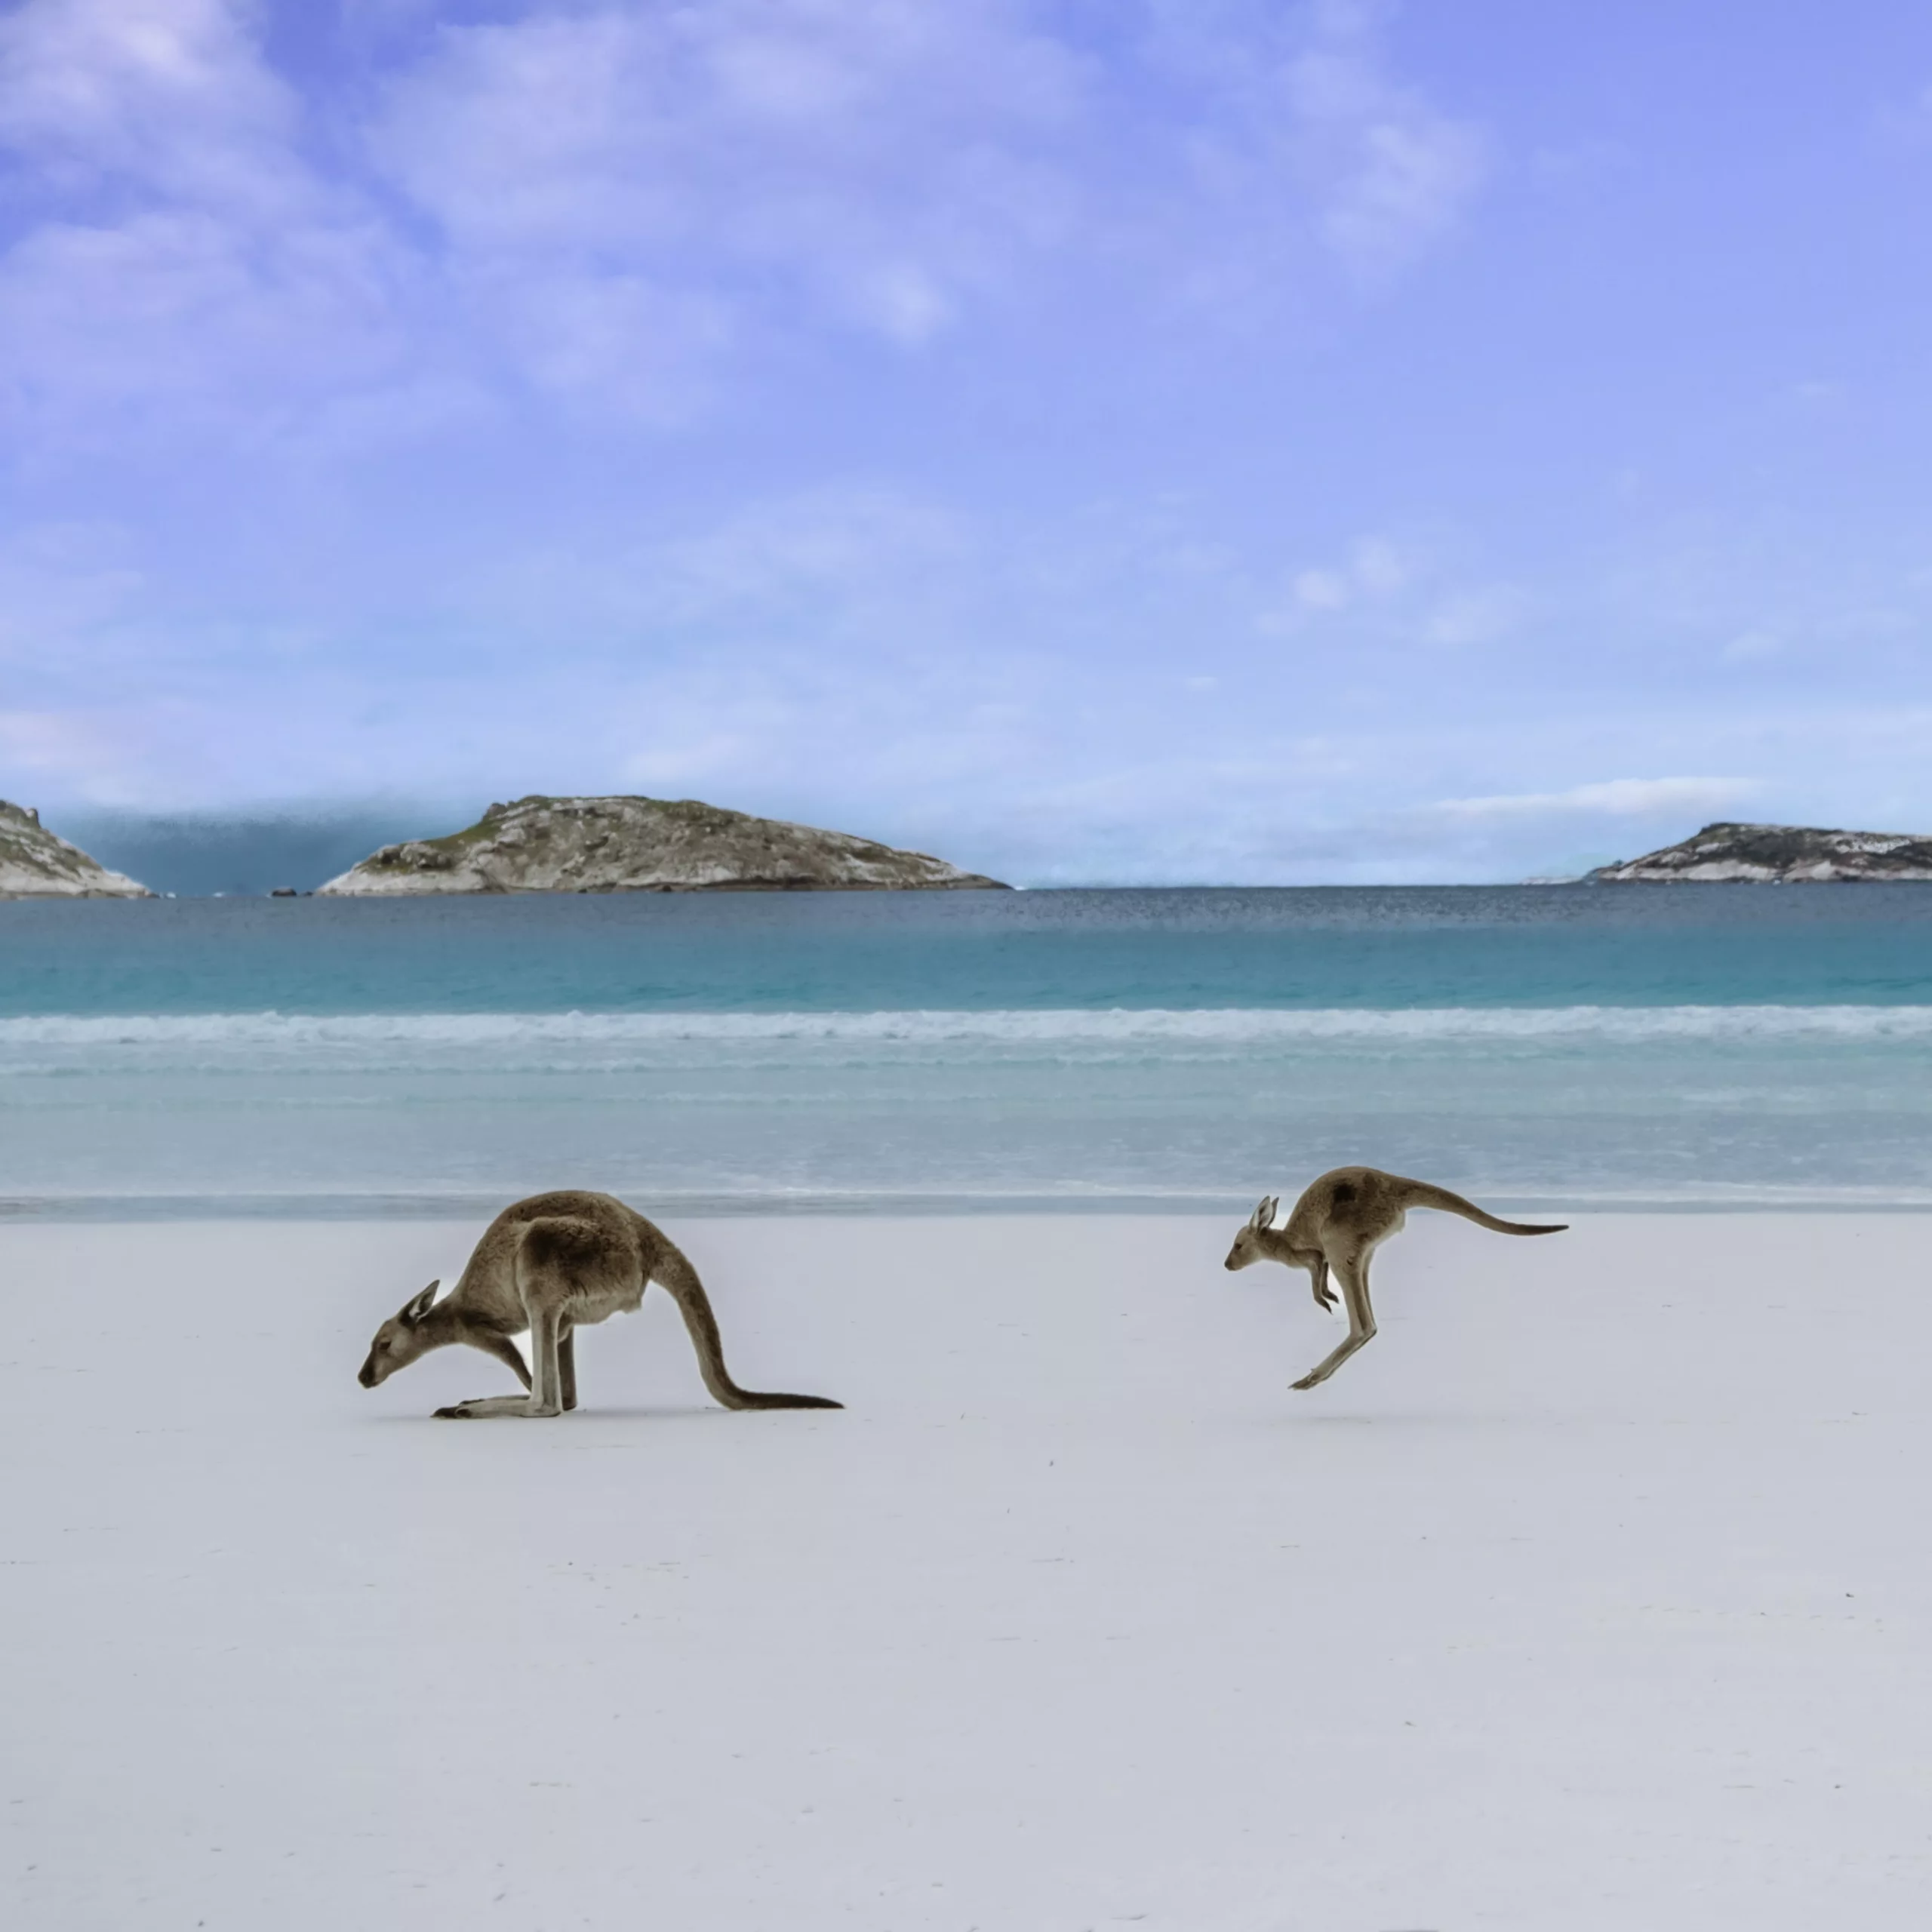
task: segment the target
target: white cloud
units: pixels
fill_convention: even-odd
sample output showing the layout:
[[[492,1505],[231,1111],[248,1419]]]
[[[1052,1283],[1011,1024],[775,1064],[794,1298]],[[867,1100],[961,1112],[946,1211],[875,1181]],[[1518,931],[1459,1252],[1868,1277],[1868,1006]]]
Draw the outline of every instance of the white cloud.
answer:
[[[673,788],[734,774],[743,768],[756,749],[742,734],[715,734],[694,741],[660,746],[632,756],[621,766],[623,782],[658,789]]]
[[[1896,150],[1914,154],[1932,147],[1932,85],[1927,85],[1903,103],[1894,102],[1881,108],[1876,117],[1876,126],[1881,140]]]
[[[1286,80],[1304,164],[1321,196],[1320,229],[1328,245],[1356,272],[1379,279],[1406,266],[1451,230],[1481,186],[1489,169],[1489,141],[1476,125],[1445,114],[1389,72],[1381,48],[1381,27],[1389,9],[1364,0],[1321,0],[1312,42],[1290,64]]]
[[[139,190],[257,215],[278,211],[301,184],[287,146],[299,115],[295,97],[263,63],[248,29],[248,13],[228,0],[29,0],[0,23],[0,144],[28,157],[46,178],[72,189]]]
[[[22,777],[65,798],[100,805],[146,804],[153,799],[155,772],[130,759],[130,741],[138,737],[142,728],[124,712],[104,709],[88,710],[0,710],[0,762],[11,774],[11,802],[32,804],[34,798],[20,796]]]
[[[703,533],[660,543],[626,562],[623,575],[645,589],[632,592],[654,614],[675,623],[756,626],[766,635],[781,635],[806,616],[816,635],[846,634],[887,606],[893,614],[878,620],[882,632],[900,629],[903,608],[932,599],[943,583],[950,590],[958,564],[971,552],[971,535],[957,518],[936,504],[881,488],[817,491],[748,506]]]
[[[0,264],[0,393],[23,420],[54,420],[131,404],[137,413],[113,424],[115,434],[139,433],[144,417],[223,418],[259,436],[321,405],[393,378],[406,355],[365,237],[318,226],[256,238],[199,211],[173,208],[140,212],[109,226],[51,223],[24,239]]]
[[[1364,604],[1385,604],[1398,597],[1410,584],[1416,572],[1415,561],[1394,543],[1383,537],[1372,535],[1358,540],[1343,558],[1328,565],[1303,568],[1291,579],[1290,593],[1294,603],[1306,612],[1338,612]]]
[[[1289,577],[1287,598],[1262,609],[1257,623],[1265,632],[1291,633],[1318,623],[1341,623],[1361,632],[1451,648],[1485,645],[1505,639],[1521,626],[1530,601],[1524,589],[1509,583],[1458,581],[1445,543],[1398,542],[1373,534],[1358,540],[1343,556],[1329,562],[1301,568]]]
[[[1453,592],[1441,598],[1426,616],[1421,634],[1429,643],[1453,648],[1491,643],[1508,635],[1520,623],[1527,601],[1522,592],[1510,585],[1491,585]]]
[[[966,302],[996,289],[1020,262],[1064,239],[1072,213],[1071,184],[1054,150],[1080,115],[1081,63],[1014,0],[970,8],[937,8],[907,0],[717,0],[675,8],[539,11],[510,23],[445,29],[429,58],[394,83],[370,136],[375,161],[445,233],[465,297],[487,310],[510,288],[522,291],[518,326],[529,333],[548,308],[582,309],[588,287],[623,278],[666,300],[729,308],[742,331],[758,278],[780,278],[813,318],[914,345],[946,329]],[[537,374],[562,383],[607,380],[629,356],[652,355],[653,317],[641,309],[632,328],[613,330],[599,355],[580,329],[577,355],[537,359]]]
[[[1386,598],[1398,594],[1407,585],[1414,573],[1411,562],[1395,545],[1386,539],[1372,537],[1361,540],[1354,548],[1350,564],[1352,578],[1364,594],[1374,598]]]
[[[1316,568],[1302,571],[1293,579],[1291,588],[1296,602],[1311,611],[1333,611],[1346,608],[1352,598],[1352,586],[1347,576],[1334,570]]]
[[[506,411],[536,398],[654,426],[685,422],[756,374],[795,380],[798,345],[819,337],[904,355],[981,323],[1054,306],[1081,317],[1134,303],[1147,318],[1247,324],[1306,297],[1319,248],[1374,277],[1401,266],[1449,228],[1478,185],[1479,137],[1390,72],[1379,14],[1329,3],[1305,14],[1132,0],[1106,30],[1047,0],[693,0],[672,7],[529,0],[506,18],[438,25],[415,0],[364,0],[344,17],[355,45],[386,49],[346,88],[300,90],[272,66],[255,0],[29,0],[0,20],[0,155],[14,162],[15,239],[0,253],[0,411],[67,454],[75,420],[123,438],[179,423],[330,446],[431,433],[488,399]]]
[[[1189,192],[1161,229],[1163,283],[1195,298],[1202,312],[1264,315],[1278,309],[1287,291],[1302,296],[1324,281],[1316,252],[1339,263],[1361,288],[1383,288],[1448,238],[1476,200],[1491,170],[1493,141],[1484,128],[1445,111],[1393,64],[1389,29],[1397,10],[1377,0],[1318,0],[1292,8],[1221,0],[1140,0],[1145,57],[1155,96],[1175,103],[1174,126],[1137,126],[1124,131],[1136,151],[1174,153],[1184,165]]]
[[[183,423],[220,421],[254,438],[274,438],[289,422],[398,381],[410,352],[407,252],[358,198],[325,180],[301,155],[303,103],[267,65],[255,33],[255,9],[230,0],[32,0],[0,23],[0,143],[36,211],[0,258],[0,410],[20,432],[38,426],[63,460],[98,432],[118,441]]]
[[[51,637],[69,640],[95,632],[126,612],[143,586],[143,573],[129,560],[126,533],[106,525],[69,521],[21,525],[0,538],[0,663],[12,659],[25,667],[35,663]]]
[[[1583,784],[1562,792],[1477,797],[1442,801],[1426,809],[1430,815],[1452,821],[1492,822],[1543,817],[1561,814],[1593,814],[1623,818],[1645,818],[1683,813],[1719,812],[1737,807],[1763,789],[1758,780],[1740,778],[1684,777],[1653,779],[1621,779]]]

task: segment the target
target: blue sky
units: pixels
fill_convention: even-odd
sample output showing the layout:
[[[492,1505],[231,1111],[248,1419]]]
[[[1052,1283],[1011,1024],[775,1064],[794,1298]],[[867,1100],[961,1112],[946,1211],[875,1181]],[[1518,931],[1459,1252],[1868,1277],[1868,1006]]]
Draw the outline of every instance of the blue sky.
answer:
[[[142,814],[371,813],[432,831],[532,790],[685,795],[915,844],[1023,881],[1505,879],[1646,848],[1721,816],[1932,829],[1932,14],[1917,4],[1268,4],[1253,0],[678,0],[678,5],[448,5],[435,0],[28,0],[0,13],[0,791],[77,828]]]

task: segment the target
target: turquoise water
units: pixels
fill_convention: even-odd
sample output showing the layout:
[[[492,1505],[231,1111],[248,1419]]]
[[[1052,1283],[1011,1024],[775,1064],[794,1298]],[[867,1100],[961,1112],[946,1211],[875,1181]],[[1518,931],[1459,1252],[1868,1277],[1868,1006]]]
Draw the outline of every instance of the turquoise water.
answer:
[[[565,1183],[605,1186],[660,1207],[1232,1206],[1349,1159],[1421,1171],[1510,1204],[1932,1201],[1932,888],[1673,887],[515,898],[383,903],[254,900],[0,905],[0,1194],[17,1213],[434,1208]]]
[[[193,900],[0,906],[0,1017],[51,1014],[487,1013],[1377,1007],[1932,1003],[1932,889],[1906,887],[1538,888],[525,897],[395,902]]]

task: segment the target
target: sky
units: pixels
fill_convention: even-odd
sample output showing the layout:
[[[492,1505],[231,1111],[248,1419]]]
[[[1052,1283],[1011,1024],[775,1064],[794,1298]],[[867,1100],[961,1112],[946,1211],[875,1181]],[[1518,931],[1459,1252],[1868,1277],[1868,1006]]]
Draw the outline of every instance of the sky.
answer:
[[[1731,817],[1924,832],[1932,814],[1932,14],[1918,0],[1639,0],[1576,8],[1537,0],[634,0],[632,5],[354,0],[20,0],[0,8],[0,790],[107,855],[144,826],[319,826],[341,841],[454,829],[494,801],[538,792],[686,796],[909,844],[1023,884],[1479,881],[1567,872]]]

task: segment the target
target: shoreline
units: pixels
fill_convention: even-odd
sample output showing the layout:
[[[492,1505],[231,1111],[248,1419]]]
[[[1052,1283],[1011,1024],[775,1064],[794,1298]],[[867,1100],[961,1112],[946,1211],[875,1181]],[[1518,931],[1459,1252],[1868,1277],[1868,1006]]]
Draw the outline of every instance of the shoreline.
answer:
[[[1244,1219],[1253,1209],[1256,1194],[1095,1196],[823,1192],[768,1195],[645,1191],[615,1183],[605,1189],[656,1218],[770,1222],[792,1217],[813,1222],[1019,1219]],[[334,1226],[485,1223],[520,1193],[514,1189],[487,1192],[365,1194],[0,1195],[0,1226],[97,1226],[283,1223]],[[1789,1217],[1932,1215],[1932,1190],[1921,1196],[1810,1191],[1774,1197],[1758,1191],[1672,1196],[1512,1192],[1458,1180],[1455,1189],[1502,1216]],[[1296,1184],[1276,1180],[1262,1188],[1291,1199]]]

